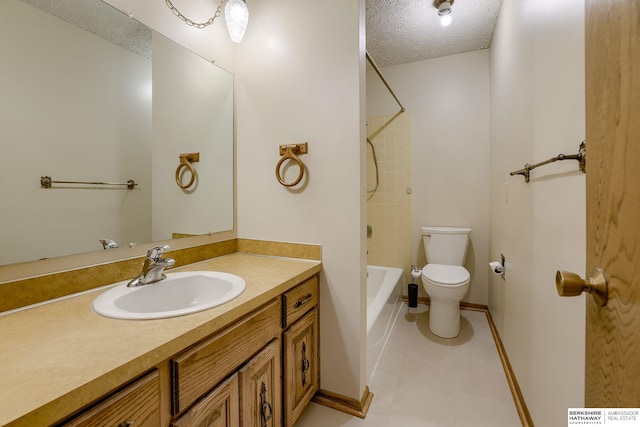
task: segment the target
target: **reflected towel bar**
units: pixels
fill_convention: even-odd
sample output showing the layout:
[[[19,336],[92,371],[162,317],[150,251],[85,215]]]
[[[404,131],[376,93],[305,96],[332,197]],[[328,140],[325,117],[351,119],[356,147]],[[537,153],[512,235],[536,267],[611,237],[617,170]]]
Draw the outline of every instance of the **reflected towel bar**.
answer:
[[[523,175],[527,184],[530,180],[530,171],[538,167],[551,163],[558,161],[567,160],[577,160],[579,163],[579,168],[581,172],[586,173],[586,141],[583,141],[579,147],[579,153],[571,155],[560,154],[548,160],[531,165],[527,163],[524,168],[517,171],[510,172],[510,176],[517,175]]]
[[[68,184],[91,185],[96,185],[119,186],[126,186],[130,190],[135,188],[138,184],[133,181],[135,180],[129,180],[125,183],[99,182],[101,181],[55,181],[49,176],[42,176],[40,179],[40,184],[42,188],[52,188],[52,184]]]

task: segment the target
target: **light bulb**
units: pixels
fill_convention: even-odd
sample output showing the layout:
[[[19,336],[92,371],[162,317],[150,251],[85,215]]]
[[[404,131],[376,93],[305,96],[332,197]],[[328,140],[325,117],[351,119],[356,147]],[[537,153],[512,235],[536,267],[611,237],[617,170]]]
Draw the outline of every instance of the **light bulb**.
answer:
[[[451,3],[453,2],[445,1],[441,1],[438,5],[438,14],[441,18],[441,25],[444,26],[448,26],[451,22],[452,18],[451,17]]]
[[[249,12],[246,4],[244,0],[228,0],[228,1],[225,7],[225,19],[231,40],[237,43],[241,42],[245,32],[247,25]]]

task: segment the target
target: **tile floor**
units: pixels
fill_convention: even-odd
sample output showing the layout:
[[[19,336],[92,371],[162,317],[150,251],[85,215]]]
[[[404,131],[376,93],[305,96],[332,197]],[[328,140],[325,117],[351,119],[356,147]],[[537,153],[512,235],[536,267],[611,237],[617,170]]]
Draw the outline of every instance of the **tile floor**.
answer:
[[[485,313],[469,310],[462,310],[460,335],[453,339],[443,339],[431,334],[428,325],[428,306],[423,305],[410,309],[403,303],[395,328],[369,385],[374,397],[366,419],[361,419],[312,403],[303,412],[294,427],[336,427],[340,426],[415,427],[517,427],[521,425],[496,348]]]

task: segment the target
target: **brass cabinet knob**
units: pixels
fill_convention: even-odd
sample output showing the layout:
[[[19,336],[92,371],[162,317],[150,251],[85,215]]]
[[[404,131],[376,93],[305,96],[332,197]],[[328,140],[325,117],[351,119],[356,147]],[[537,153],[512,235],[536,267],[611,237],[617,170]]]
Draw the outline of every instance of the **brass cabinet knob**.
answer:
[[[605,306],[608,298],[608,283],[606,275],[602,269],[596,267],[587,279],[583,279],[576,273],[559,270],[556,274],[556,287],[559,296],[577,296],[584,292],[589,292],[600,306]]]

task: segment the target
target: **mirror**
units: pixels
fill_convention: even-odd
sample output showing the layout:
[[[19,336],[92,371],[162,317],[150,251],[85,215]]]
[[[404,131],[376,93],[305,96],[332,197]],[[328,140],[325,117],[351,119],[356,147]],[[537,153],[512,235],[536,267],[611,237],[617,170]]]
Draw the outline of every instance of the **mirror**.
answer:
[[[0,139],[2,146],[0,173],[2,208],[0,212],[0,265],[72,254],[103,249],[99,239],[108,238],[123,246],[170,239],[174,236],[233,230],[233,76],[99,0],[3,0],[0,4],[0,92],[4,101],[0,104]],[[175,181],[181,154],[199,152],[199,161],[193,164],[195,175],[194,186],[182,190]],[[41,187],[40,178],[48,175],[54,182],[49,189]],[[191,174],[184,167],[179,174],[188,183]],[[135,187],[102,184],[128,182],[135,181]],[[60,184],[55,181],[79,181],[91,184]]]

